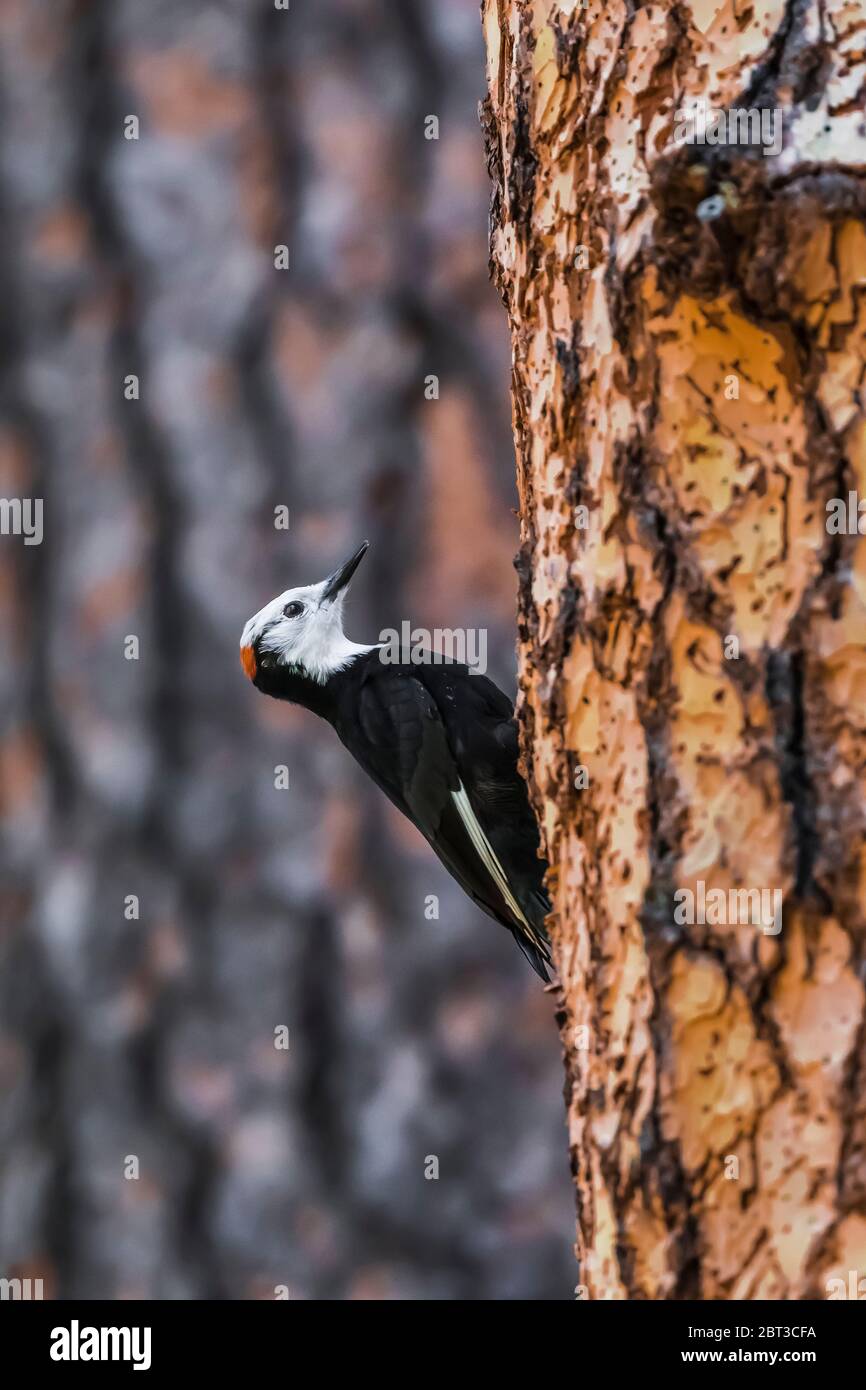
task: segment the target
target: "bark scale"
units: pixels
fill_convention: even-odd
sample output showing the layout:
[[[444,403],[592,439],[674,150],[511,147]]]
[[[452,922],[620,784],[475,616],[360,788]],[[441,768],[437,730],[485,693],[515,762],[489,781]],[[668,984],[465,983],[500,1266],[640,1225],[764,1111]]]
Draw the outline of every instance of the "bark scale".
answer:
[[[521,512],[520,709],[525,766],[550,862],[581,1279],[589,1298],[794,1298],[834,1296],[831,1280],[866,1274],[866,1037],[864,1023],[866,888],[866,544],[856,531],[833,528],[828,502],[866,498],[866,291],[865,7],[840,1],[644,5],[614,0],[483,0],[489,91],[482,112],[492,184],[491,269],[508,311],[513,345],[512,399]],[[724,123],[730,110],[782,113],[782,148],[742,144],[678,142],[678,112],[700,101]],[[782,898],[781,930],[742,920],[760,889]]]

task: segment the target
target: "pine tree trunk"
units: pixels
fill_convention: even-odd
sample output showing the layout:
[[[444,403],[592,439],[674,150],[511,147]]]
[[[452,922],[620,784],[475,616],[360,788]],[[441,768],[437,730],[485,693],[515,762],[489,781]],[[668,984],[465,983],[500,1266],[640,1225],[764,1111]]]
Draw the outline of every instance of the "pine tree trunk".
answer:
[[[702,13],[668,5],[484,0],[489,95],[483,110],[493,194],[490,265],[511,320],[514,416],[521,513],[521,726],[526,769],[551,865],[552,935],[562,987],[561,1019],[582,1286],[588,1298],[790,1299],[841,1296],[831,1280],[866,1274],[866,1046],[863,1033],[866,900],[866,546],[857,534],[856,505],[866,494],[866,434],[863,413],[866,276],[863,9],[834,0]],[[677,111],[699,98],[712,108],[764,112],[763,145],[684,142]]]

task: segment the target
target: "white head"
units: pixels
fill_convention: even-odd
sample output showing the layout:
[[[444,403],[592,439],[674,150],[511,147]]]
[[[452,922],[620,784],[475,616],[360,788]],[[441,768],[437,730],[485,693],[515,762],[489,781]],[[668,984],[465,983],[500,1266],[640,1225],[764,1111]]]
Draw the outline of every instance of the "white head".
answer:
[[[246,623],[241,639],[241,663],[252,681],[260,671],[287,667],[323,685],[336,672],[344,668],[357,656],[370,650],[368,646],[351,642],[343,633],[342,612],[345,596],[352,577],[370,544],[365,541],[349,559],[322,583],[287,590],[265,606]]]

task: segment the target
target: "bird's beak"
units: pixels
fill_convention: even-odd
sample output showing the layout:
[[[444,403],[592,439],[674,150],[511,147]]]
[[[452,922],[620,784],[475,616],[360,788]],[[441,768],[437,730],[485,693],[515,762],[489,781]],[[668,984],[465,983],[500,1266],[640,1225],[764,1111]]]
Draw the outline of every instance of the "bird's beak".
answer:
[[[325,580],[322,595],[323,601],[330,601],[347,588],[356,570],[369,546],[369,541],[364,541],[349,559],[342,564],[334,573]]]

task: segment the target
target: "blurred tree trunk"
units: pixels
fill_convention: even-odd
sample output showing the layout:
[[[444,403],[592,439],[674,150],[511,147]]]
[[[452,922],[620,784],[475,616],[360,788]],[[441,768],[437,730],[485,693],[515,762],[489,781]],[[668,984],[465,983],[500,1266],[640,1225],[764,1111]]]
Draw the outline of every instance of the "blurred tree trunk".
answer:
[[[546,1000],[503,932],[485,919],[319,720],[251,691],[235,656],[243,622],[271,596],[323,573],[364,533],[374,548],[353,596],[352,631],[360,636],[399,624],[487,626],[491,674],[510,674],[514,599],[509,424],[502,386],[508,338],[483,266],[486,184],[476,114],[483,41],[472,9],[459,18],[409,0],[332,0],[277,9],[271,0],[26,2],[0,5],[0,1279],[42,1279],[46,1298],[97,1300],[559,1298],[572,1277],[556,1048]],[[44,544],[7,532],[10,503],[44,500]],[[424,1180],[427,1154],[440,1159],[442,1181]],[[427,113],[442,121],[438,139],[426,139]]]
[[[582,1286],[589,1298],[797,1298],[833,1294],[828,1280],[866,1272],[866,1069],[863,972],[866,907],[866,546],[830,523],[829,499],[866,496],[862,389],[866,324],[864,206],[863,53],[853,9],[808,1],[738,14],[726,4],[707,23],[674,5],[483,0],[489,95],[482,108],[493,191],[490,266],[509,313],[513,351],[513,412],[521,509],[521,715],[525,762],[550,861]],[[776,154],[769,116],[765,147],[676,143],[675,111],[701,98],[721,109],[784,110],[784,147]],[[763,890],[784,921],[751,924],[738,890]]]

